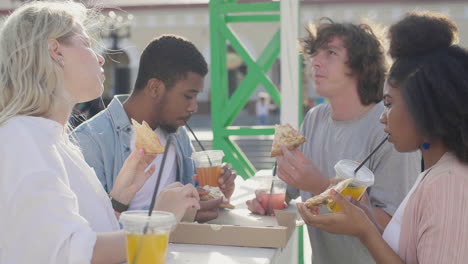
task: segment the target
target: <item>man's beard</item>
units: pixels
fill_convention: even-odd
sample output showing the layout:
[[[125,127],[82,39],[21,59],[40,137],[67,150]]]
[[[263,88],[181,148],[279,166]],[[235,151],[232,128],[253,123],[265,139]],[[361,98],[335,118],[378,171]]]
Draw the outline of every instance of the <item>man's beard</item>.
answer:
[[[169,125],[165,124],[167,125],[160,125],[160,129],[169,134],[175,133],[177,131],[178,127],[176,127]]]

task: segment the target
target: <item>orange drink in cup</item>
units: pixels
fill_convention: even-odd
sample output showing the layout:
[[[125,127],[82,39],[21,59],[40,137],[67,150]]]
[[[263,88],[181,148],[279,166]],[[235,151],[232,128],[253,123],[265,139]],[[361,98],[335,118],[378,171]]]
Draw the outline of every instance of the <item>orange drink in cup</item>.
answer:
[[[119,220],[121,222],[126,233],[127,251],[127,264],[144,264],[148,263],[157,264],[164,264],[165,262],[169,238],[169,234],[172,228],[176,223],[176,218],[172,213],[159,211],[153,211],[151,216],[148,216],[148,211],[144,210],[139,210],[135,211],[127,211],[122,213]]]
[[[201,187],[208,185],[215,187],[219,187],[219,183],[218,180],[221,175],[221,169],[222,161],[224,154],[222,150],[208,150],[206,151],[194,152],[191,157],[193,161],[194,160],[197,172],[198,182]]]
[[[358,162],[350,160],[340,160],[334,167],[336,173],[336,177],[342,179],[353,178],[353,181],[340,193],[345,197],[349,195],[357,200],[359,200],[366,190],[366,189],[374,184],[374,174],[366,166],[362,166],[356,174],[354,174],[354,170],[359,166]],[[337,212],[341,211],[341,206],[334,202],[335,201],[328,203],[327,208],[332,212]]]

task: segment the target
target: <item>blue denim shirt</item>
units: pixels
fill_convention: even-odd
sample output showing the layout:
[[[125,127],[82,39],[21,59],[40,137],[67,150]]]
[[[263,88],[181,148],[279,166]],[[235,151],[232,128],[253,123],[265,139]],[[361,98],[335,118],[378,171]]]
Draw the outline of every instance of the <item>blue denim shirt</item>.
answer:
[[[112,190],[114,182],[131,151],[130,147],[131,135],[131,124],[122,104],[128,97],[128,95],[119,95],[114,97],[108,107],[89,120],[77,127],[72,134],[72,138],[76,141],[82,152],[87,163],[95,170],[96,174],[104,188],[108,193]],[[190,158],[194,149],[185,127],[180,127],[177,131],[169,136],[176,147],[177,167],[177,181],[181,181],[184,184],[190,183],[195,184],[192,177],[195,173],[194,163]]]

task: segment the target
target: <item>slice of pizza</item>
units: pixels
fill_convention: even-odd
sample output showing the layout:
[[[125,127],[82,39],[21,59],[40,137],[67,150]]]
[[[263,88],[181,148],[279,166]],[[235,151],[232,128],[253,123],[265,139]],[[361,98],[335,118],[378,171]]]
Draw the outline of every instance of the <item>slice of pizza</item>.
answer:
[[[289,150],[294,150],[305,142],[306,138],[303,136],[289,124],[283,125],[275,125],[275,132],[273,141],[272,148],[270,155],[272,157],[284,155],[281,149],[281,145],[285,145]]]
[[[202,188],[206,190],[210,192],[209,193],[199,197],[201,201],[206,201],[211,200],[218,199],[222,197],[223,201],[219,206],[219,207],[223,208],[234,209],[235,207],[234,205],[230,204],[222,192],[219,188],[220,187],[215,187],[206,185]]]
[[[140,124],[132,118],[131,121],[135,130],[135,141],[136,149],[143,149],[146,154],[159,154],[164,153],[164,146],[160,142],[159,138],[149,125],[144,121]]]
[[[340,181],[334,185],[329,186],[325,191],[318,195],[313,196],[313,197],[308,199],[304,204],[305,204],[307,208],[311,208],[319,206],[324,205],[332,201],[332,198],[330,192],[333,188],[336,192],[340,193],[351,183],[352,183],[353,179],[351,178],[347,178],[349,179],[344,179]]]

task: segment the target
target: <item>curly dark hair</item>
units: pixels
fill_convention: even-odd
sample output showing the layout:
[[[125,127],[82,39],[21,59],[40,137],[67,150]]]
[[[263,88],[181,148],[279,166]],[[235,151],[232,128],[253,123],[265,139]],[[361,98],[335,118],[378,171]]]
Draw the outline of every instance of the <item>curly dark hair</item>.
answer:
[[[383,86],[387,69],[387,65],[383,46],[380,39],[376,35],[369,24],[336,23],[329,18],[321,18],[318,26],[316,35],[309,29],[307,29],[309,35],[301,40],[303,49],[303,53],[312,57],[315,55],[316,51],[326,45],[335,36],[341,37],[344,43],[348,56],[348,65],[352,71],[352,75],[356,76],[358,80],[358,93],[362,104],[367,105],[380,102],[383,96]]]
[[[143,89],[151,78],[155,78],[163,82],[166,87],[170,88],[178,81],[186,78],[186,76],[190,71],[204,77],[208,71],[207,64],[203,56],[193,43],[181,37],[173,35],[163,35],[152,40],[144,50],[141,56],[137,78],[134,89],[135,92]]]
[[[454,153],[461,162],[468,163],[468,96],[468,50],[453,44],[457,37],[457,28],[453,22],[439,14],[431,13],[417,13],[413,12],[391,27],[389,34],[392,44],[389,52],[396,60],[390,70],[388,81],[391,86],[401,89],[403,98],[420,134],[431,140],[440,140],[448,150]]]

